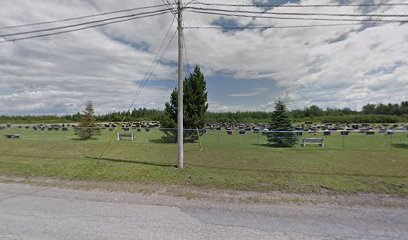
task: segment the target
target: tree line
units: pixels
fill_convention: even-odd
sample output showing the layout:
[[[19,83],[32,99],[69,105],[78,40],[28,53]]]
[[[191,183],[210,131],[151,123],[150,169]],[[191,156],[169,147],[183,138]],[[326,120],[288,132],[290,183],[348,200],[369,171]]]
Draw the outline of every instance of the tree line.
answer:
[[[303,109],[299,109],[288,111],[289,117],[296,122],[320,122],[343,123],[385,123],[408,122],[408,101],[404,101],[399,104],[368,104],[364,106],[360,112],[349,108],[337,109],[330,108],[324,109],[314,105]],[[205,113],[205,123],[223,122],[240,123],[246,122],[265,123],[270,121],[271,112],[253,111],[239,111],[237,112],[221,112],[223,113],[209,112]],[[166,112],[162,110],[140,108],[126,111],[114,112],[96,116],[97,122],[120,122],[123,118],[127,121],[161,121]],[[61,116],[46,115],[42,116],[0,116],[0,123],[54,123],[60,123],[79,122],[82,113],[76,113],[76,114]]]

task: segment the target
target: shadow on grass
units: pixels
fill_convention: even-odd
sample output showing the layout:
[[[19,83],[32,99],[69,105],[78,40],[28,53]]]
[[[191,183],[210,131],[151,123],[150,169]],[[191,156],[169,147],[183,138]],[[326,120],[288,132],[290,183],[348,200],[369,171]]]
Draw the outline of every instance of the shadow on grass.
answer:
[[[392,144],[393,147],[403,149],[408,149],[408,144]]]
[[[254,144],[252,145],[257,146],[264,147],[273,148],[288,149],[294,148],[296,146],[283,146],[272,144]]]
[[[145,161],[127,160],[121,159],[103,158],[90,157],[86,157],[87,159],[100,160],[111,162],[126,163],[137,164],[153,166],[162,167],[166,167],[177,168],[177,165],[171,164],[154,163]]]
[[[170,144],[168,145],[173,144],[177,144],[177,142],[168,141],[168,140],[160,138],[161,139],[150,139],[149,141],[150,143],[161,144]]]
[[[408,176],[394,176],[390,175],[372,174],[368,174],[360,173],[362,174],[354,173],[345,173],[335,172],[331,173],[323,172],[311,172],[307,171],[285,170],[280,170],[260,169],[256,169],[234,168],[224,167],[210,166],[197,164],[189,163],[185,165],[196,167],[199,167],[211,169],[222,170],[236,171],[249,172],[263,172],[275,174],[280,174],[287,175],[291,174],[300,175],[304,174],[305,175],[312,175],[333,176],[339,176],[360,177],[368,177],[401,178],[407,178]]]
[[[99,139],[95,138],[87,139],[82,139],[78,137],[74,137],[76,138],[71,138],[72,141],[78,141],[82,142],[91,141],[95,141]]]

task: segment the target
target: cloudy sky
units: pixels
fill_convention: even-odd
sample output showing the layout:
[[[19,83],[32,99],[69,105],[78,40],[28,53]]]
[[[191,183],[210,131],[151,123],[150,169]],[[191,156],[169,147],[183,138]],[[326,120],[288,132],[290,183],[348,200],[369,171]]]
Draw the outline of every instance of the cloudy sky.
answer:
[[[281,98],[292,108],[302,108],[313,104],[323,107],[348,107],[359,109],[363,104],[386,102],[398,103],[408,98],[408,24],[392,23],[374,25],[365,23],[339,26],[303,28],[245,29],[232,30],[228,27],[315,25],[340,23],[325,21],[270,19],[260,19],[211,15],[185,12],[185,27],[199,27],[217,26],[222,29],[206,28],[186,28],[185,33],[188,61],[187,72],[199,64],[207,78],[210,111],[271,110],[276,99]],[[80,111],[88,99],[93,102],[98,113],[128,109],[169,28],[168,41],[176,29],[175,23],[171,26],[173,15],[169,14],[49,37],[13,42],[0,43],[0,115],[70,114]],[[0,35],[92,20],[96,18],[13,29],[3,27],[88,15],[110,11],[161,4],[160,0],[0,0]],[[132,106],[162,109],[171,92],[177,85],[177,42],[175,38],[146,85]],[[356,7],[332,8],[238,8],[224,7],[224,9],[281,12],[307,12],[361,14],[407,14],[408,6]],[[406,3],[406,0],[355,0],[256,0],[255,3],[269,3],[286,5],[309,4]],[[228,0],[202,0],[211,3],[233,3]],[[253,0],[232,2],[247,4]],[[0,42],[9,38],[0,36]],[[102,17],[120,16],[124,13]]]

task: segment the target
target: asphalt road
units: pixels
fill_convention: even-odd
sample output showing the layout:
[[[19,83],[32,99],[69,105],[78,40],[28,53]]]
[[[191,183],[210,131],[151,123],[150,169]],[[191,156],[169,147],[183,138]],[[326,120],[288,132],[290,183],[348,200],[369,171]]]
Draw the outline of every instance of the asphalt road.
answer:
[[[237,205],[219,204],[210,202],[197,204],[185,199],[170,198],[153,196],[144,196],[140,194],[116,193],[97,191],[78,191],[54,188],[32,187],[27,185],[11,184],[0,184],[0,239],[28,239],[32,240],[79,239],[94,240],[113,239],[117,240],[124,239],[195,239],[327,239],[408,239],[408,209],[396,208],[350,207],[330,205],[292,205],[286,204],[264,205]]]

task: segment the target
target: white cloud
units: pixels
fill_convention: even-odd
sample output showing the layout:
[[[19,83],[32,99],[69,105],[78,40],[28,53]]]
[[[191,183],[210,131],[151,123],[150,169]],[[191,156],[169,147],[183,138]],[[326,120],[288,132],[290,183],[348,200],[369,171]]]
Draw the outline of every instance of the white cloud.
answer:
[[[256,30],[229,32],[213,29],[185,30],[190,64],[199,64],[207,76],[223,72],[230,73],[235,79],[268,79],[276,82],[282,93],[277,96],[269,95],[258,89],[248,92],[239,87],[239,80],[235,86],[236,92],[229,97],[246,97],[248,105],[232,106],[223,103],[218,99],[209,99],[214,102],[213,110],[254,109],[249,99],[256,96],[265,95],[265,103],[262,107],[269,108],[273,99],[280,97],[294,107],[316,104],[322,107],[349,107],[358,108],[369,102],[398,102],[405,100],[408,89],[407,67],[408,45],[408,27],[394,23],[362,29],[362,25],[328,27]],[[88,99],[94,101],[98,113],[121,109],[126,109],[151,63],[174,16],[168,15],[140,20],[69,34],[12,43],[0,44],[0,114],[74,113],[81,110]],[[50,0],[36,1],[17,0],[3,2],[0,11],[0,26],[28,23],[91,14],[100,11],[108,11],[163,3],[161,1],[99,0],[76,1],[70,0]],[[177,47],[174,41],[153,75],[152,80],[175,80],[176,72]],[[171,87],[147,87],[137,101],[137,106],[161,108],[168,99]],[[265,19],[235,18],[241,25],[305,25],[318,23],[310,21]],[[185,26],[207,26],[220,17],[185,13]],[[398,13],[399,9],[384,6],[371,13]],[[295,11],[317,11],[313,9],[283,8],[271,10],[280,12]],[[347,13],[362,13],[360,8],[345,8]],[[337,8],[317,9],[322,12],[340,12]],[[303,4],[315,4],[313,0],[302,0]],[[10,30],[0,28],[0,34]],[[226,0],[213,2],[231,3]],[[176,30],[174,24],[170,34]],[[240,3],[252,2],[247,0]]]

